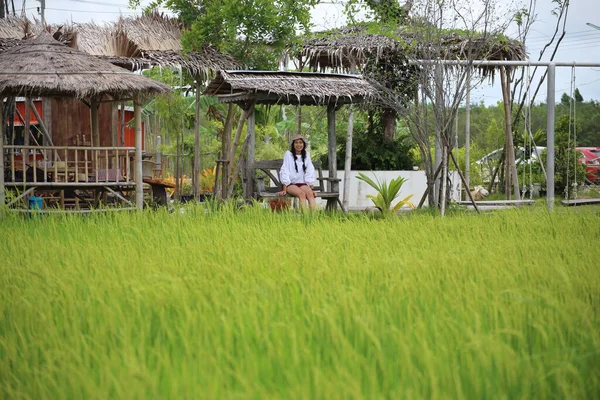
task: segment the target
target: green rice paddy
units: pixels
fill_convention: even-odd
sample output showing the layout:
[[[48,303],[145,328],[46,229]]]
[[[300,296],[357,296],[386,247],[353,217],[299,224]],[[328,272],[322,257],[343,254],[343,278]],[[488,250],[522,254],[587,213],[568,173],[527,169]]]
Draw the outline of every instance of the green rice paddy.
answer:
[[[183,213],[153,212],[88,216],[26,218],[0,215],[0,399],[362,399],[389,398],[478,399],[551,398],[592,399],[600,396],[600,213],[559,209],[552,213],[538,208],[478,215],[457,213],[441,218],[421,212],[388,220],[362,216],[276,214],[260,209],[210,211],[197,206]]]

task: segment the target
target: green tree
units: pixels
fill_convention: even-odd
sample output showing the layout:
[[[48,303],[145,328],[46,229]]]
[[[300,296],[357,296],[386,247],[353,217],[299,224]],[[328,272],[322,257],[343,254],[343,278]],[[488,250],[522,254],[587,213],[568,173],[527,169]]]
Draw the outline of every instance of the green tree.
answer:
[[[575,99],[576,102],[581,103],[584,101],[583,97],[580,93],[579,89],[577,88],[576,87],[574,95]]]
[[[319,0],[206,0],[199,2],[188,0],[154,0],[145,10],[151,10],[157,7],[164,7],[176,13],[187,28],[182,37],[182,44],[185,50],[190,51],[195,50],[205,45],[210,45],[225,53],[235,57],[253,69],[276,69],[278,60],[285,47],[296,40],[297,29],[308,33],[310,26],[310,12]],[[139,5],[140,0],[130,0],[131,5]]]

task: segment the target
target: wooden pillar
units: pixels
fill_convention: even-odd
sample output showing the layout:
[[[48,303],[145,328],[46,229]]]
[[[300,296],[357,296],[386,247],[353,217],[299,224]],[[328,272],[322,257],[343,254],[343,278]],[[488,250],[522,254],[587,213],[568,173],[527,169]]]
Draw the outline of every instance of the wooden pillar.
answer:
[[[5,125],[3,109],[4,107],[4,98],[0,96],[0,207],[6,204],[5,196],[4,165],[4,131]]]
[[[329,178],[337,178],[337,165],[336,142],[336,133],[335,129],[336,121],[335,116],[336,112],[336,108],[334,104],[329,104],[327,109],[328,137],[328,142]],[[339,184],[336,182],[330,182],[328,190],[329,191],[339,192]]]
[[[200,191],[201,187],[200,182],[200,91],[201,93],[200,87],[199,76],[196,76],[195,84],[196,88],[195,99],[195,115],[194,138],[194,151],[193,174],[193,193],[194,197],[198,202],[200,199]]]
[[[29,97],[25,97],[25,102],[24,129],[23,133],[24,137],[24,145],[29,147],[30,143],[30,120],[31,116],[30,99]],[[25,160],[25,154],[23,157],[24,157]]]
[[[247,139],[248,141],[246,159],[246,167],[245,176],[246,174],[245,197],[250,199],[253,195],[254,187],[253,180],[254,176],[253,165],[255,161],[255,144],[256,140],[255,135],[255,105],[253,102],[248,109],[247,122]]]
[[[97,147],[100,146],[99,126],[98,109],[98,103],[96,99],[92,98],[90,103],[91,111],[91,127],[92,145]]]
[[[115,147],[119,146],[118,142],[119,132],[119,122],[118,115],[119,117],[118,107],[118,103],[114,101],[111,104],[111,146]]]
[[[347,212],[349,207],[350,185],[351,162],[352,156],[353,128],[354,112],[353,105],[350,105],[349,109],[348,126],[347,130],[346,151],[345,161],[344,168],[344,177],[343,200],[343,207],[345,212]]]
[[[39,124],[45,126],[45,131],[47,136],[44,137],[44,145],[49,146],[53,145],[52,136],[52,98],[42,98],[42,116],[43,124],[41,123]],[[34,110],[35,113],[35,107]]]
[[[136,195],[136,207],[139,212],[143,209],[143,185],[142,162],[142,135],[141,112],[141,106],[137,97],[134,101],[135,136],[135,173]]]
[[[515,155],[512,132],[510,100],[510,78],[505,66],[501,66],[500,71],[501,82],[504,105],[505,121],[505,162],[506,170],[505,177],[507,186],[506,189],[506,199],[510,199],[511,183],[512,183],[513,188],[516,201],[521,199],[518,179],[518,175],[516,167]]]

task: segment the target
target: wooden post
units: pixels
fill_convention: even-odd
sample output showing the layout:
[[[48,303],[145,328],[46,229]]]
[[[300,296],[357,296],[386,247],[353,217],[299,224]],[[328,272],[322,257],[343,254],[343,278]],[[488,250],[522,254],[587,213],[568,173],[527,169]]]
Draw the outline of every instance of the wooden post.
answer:
[[[201,90],[200,85],[199,76],[196,76],[195,84],[196,88],[195,99],[195,114],[194,137],[194,151],[193,174],[193,193],[194,197],[198,202],[200,199],[200,191],[201,187],[200,182],[200,94]]]
[[[111,105],[111,146],[115,147],[119,146],[118,141],[119,131],[118,106],[118,102],[112,102]]]
[[[337,178],[337,165],[336,142],[336,130],[335,132],[336,124],[336,120],[335,116],[336,112],[336,108],[334,104],[329,104],[327,109],[328,137],[328,144],[329,178]],[[329,185],[328,191],[335,192],[339,192],[339,184],[336,182],[330,182]]]
[[[245,173],[246,175],[245,198],[249,199],[253,196],[254,186],[253,180],[254,176],[253,166],[255,161],[255,140],[256,142],[255,133],[255,105],[256,104],[252,103],[249,108],[248,112],[247,121],[247,142],[248,144],[246,156],[246,169]]]
[[[505,149],[506,171],[505,178],[507,181],[506,199],[510,199],[510,183],[512,183],[516,201],[521,199],[515,158],[515,154],[512,133],[510,99],[510,78],[506,70],[505,66],[500,66],[500,72],[501,82],[504,105],[505,119]]]
[[[92,98],[90,103],[91,111],[91,123],[92,145],[97,147],[100,146],[99,124],[98,111],[98,103],[96,99]]]
[[[43,112],[44,118],[42,118],[35,107],[33,103],[30,98],[28,102],[31,110],[33,112],[38,122],[38,124],[41,129],[42,134],[44,138],[44,142],[48,142],[48,145],[53,146],[53,142],[51,134],[51,129],[44,122],[46,119],[47,114],[44,108]],[[49,121],[52,118],[48,118]]]
[[[38,118],[38,122],[42,128],[42,130],[46,135],[44,139],[44,145],[53,146],[52,137],[52,98],[42,98],[42,112],[43,116],[40,122],[40,118]],[[35,106],[33,110],[35,114],[36,112]]]
[[[233,160],[229,161],[229,157],[231,146],[231,137],[234,112],[234,103],[229,103],[226,121],[223,132],[221,158],[222,156],[221,175],[221,193],[217,193],[217,186],[214,188],[217,198],[224,199],[228,198],[229,182],[229,173],[230,169],[229,165],[233,163]],[[219,178],[216,175],[216,180]],[[240,117],[243,118],[244,114]]]
[[[5,192],[4,169],[4,131],[5,125],[3,109],[4,107],[4,98],[0,96],[0,207],[6,205]]]
[[[344,177],[343,200],[343,207],[345,212],[347,212],[349,207],[350,181],[352,150],[353,128],[353,122],[354,116],[353,105],[350,105],[349,110],[346,147],[346,153],[344,169]]]
[[[25,101],[25,108],[24,125],[24,129],[23,133],[24,137],[24,144],[25,146],[29,146],[30,142],[30,117],[31,119],[30,112],[31,111],[30,104],[30,98],[26,96]],[[25,151],[27,152],[30,150],[26,149]],[[23,156],[25,160],[25,153]]]
[[[444,217],[446,210],[446,205],[447,199],[446,195],[447,191],[448,163],[448,155],[449,149],[446,143],[443,143],[441,148],[442,154],[442,158],[441,162],[442,168],[442,179],[440,184],[441,186],[441,192],[439,196],[440,215]]]
[[[135,136],[135,173],[136,195],[136,207],[139,212],[143,209],[143,185],[142,162],[142,135],[141,112],[141,106],[137,97],[134,101]]]

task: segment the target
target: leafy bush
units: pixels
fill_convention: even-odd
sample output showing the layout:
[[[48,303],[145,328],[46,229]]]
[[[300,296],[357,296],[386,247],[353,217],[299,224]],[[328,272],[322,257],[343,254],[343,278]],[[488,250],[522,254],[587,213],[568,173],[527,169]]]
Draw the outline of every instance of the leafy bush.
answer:
[[[352,169],[357,170],[412,170],[412,167],[417,164],[416,152],[412,151],[415,146],[409,134],[402,129],[398,129],[396,137],[389,141],[384,140],[383,124],[381,122],[381,116],[377,113],[373,113],[370,117],[370,123],[367,127],[356,126],[353,134],[352,157]],[[346,139],[345,134],[338,136],[337,140],[339,144],[337,155],[337,165],[338,169],[343,169],[344,165],[346,148]],[[327,165],[328,161],[328,156],[324,154],[321,158],[323,165]]]

